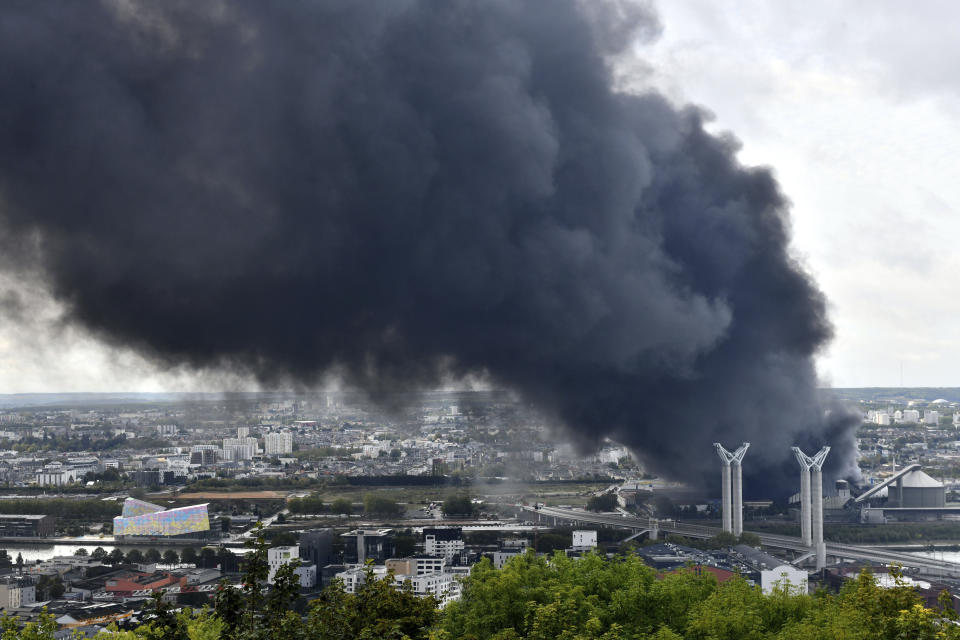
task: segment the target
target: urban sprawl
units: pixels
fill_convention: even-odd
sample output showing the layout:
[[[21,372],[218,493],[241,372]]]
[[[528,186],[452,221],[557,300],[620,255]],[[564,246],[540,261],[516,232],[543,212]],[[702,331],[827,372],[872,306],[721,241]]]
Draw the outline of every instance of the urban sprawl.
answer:
[[[485,558],[498,570],[518,554],[635,554],[662,574],[691,568],[712,573],[722,582],[740,574],[767,592],[785,583],[798,593],[837,588],[869,565],[878,576],[902,565],[903,578],[932,606],[944,590],[960,599],[960,564],[951,561],[960,542],[960,501],[955,493],[960,472],[960,397],[941,397],[926,390],[840,390],[846,401],[863,415],[857,438],[860,478],[820,480],[818,471],[827,453],[795,451],[799,465],[794,496],[768,496],[748,485],[749,445],[732,442],[717,447],[716,486],[706,488],[650,474],[623,445],[608,441],[587,454],[565,443],[551,423],[509,392],[426,393],[378,404],[351,393],[146,396],[6,397],[0,408],[0,555],[0,608],[28,623],[47,610],[62,629],[92,634],[110,624],[135,625],[156,596],[174,605],[200,606],[242,580],[246,553],[265,546],[271,585],[282,566],[293,563],[304,604],[337,580],[349,594],[367,579],[383,580],[446,604],[460,597],[463,577]]]

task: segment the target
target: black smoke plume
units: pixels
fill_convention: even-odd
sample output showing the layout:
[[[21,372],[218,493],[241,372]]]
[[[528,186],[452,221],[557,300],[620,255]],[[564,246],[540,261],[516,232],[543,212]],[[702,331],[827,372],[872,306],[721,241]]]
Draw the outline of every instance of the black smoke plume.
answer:
[[[850,463],[850,421],[835,410],[831,419],[817,393],[812,355],[831,337],[822,294],[790,253],[786,202],[769,170],[739,165],[736,140],[704,131],[704,111],[676,107],[654,91],[631,95],[616,89],[609,61],[639,38],[655,37],[660,25],[644,4],[587,0],[288,0],[38,2],[9,0],[0,12],[0,204],[8,243],[37,242],[36,261],[54,295],[68,306],[70,318],[113,343],[135,348],[164,364],[248,369],[267,383],[310,383],[332,369],[370,393],[430,387],[444,376],[481,372],[533,402],[586,445],[607,436],[635,448],[649,467],[675,477],[712,479],[719,467],[710,443],[753,442],[744,471],[778,485],[791,444],[832,443],[834,468]]]

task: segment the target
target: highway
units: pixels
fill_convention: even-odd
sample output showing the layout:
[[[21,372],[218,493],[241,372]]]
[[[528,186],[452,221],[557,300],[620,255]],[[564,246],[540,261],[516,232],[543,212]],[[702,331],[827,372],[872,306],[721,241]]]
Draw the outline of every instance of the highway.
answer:
[[[658,520],[618,514],[585,512],[581,510],[543,506],[539,508],[522,506],[524,510],[536,515],[539,520],[547,519],[562,520],[630,529],[636,531],[649,530],[655,527],[664,534],[676,534],[692,538],[709,538],[721,532],[720,528],[689,524],[671,520]],[[912,553],[828,542],[826,546],[828,557],[840,558],[882,564],[897,564],[914,569],[925,575],[936,575],[945,577],[960,578],[960,563],[937,560]],[[764,546],[788,550],[802,554],[812,552],[811,548],[804,545],[799,538],[754,531]]]

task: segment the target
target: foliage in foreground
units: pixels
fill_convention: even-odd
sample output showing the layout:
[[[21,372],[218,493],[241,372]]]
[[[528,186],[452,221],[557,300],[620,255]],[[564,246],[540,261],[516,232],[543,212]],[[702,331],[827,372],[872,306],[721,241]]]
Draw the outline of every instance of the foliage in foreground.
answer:
[[[632,556],[609,561],[593,554],[578,560],[558,554],[549,560],[528,555],[515,558],[500,572],[487,562],[477,565],[467,583],[462,600],[447,607],[433,638],[437,640],[586,640],[669,639],[708,640],[895,640],[960,639],[952,610],[925,609],[914,590],[901,582],[893,589],[881,589],[868,571],[846,585],[840,594],[790,595],[786,586],[768,596],[739,577],[719,585],[711,573],[700,575],[688,570],[661,576]]]
[[[279,570],[275,588],[266,593],[261,587],[266,577],[266,544],[260,535],[251,550],[243,585],[221,590],[212,609],[175,611],[157,598],[147,622],[135,630],[111,630],[97,636],[99,640],[346,640],[358,639],[413,640],[680,640],[960,640],[960,631],[945,593],[942,610],[925,608],[912,588],[899,581],[895,588],[881,589],[868,571],[846,585],[839,594],[790,595],[787,585],[767,596],[739,577],[719,585],[711,573],[686,570],[661,576],[630,554],[611,560],[592,554],[572,560],[559,553],[548,559],[529,554],[512,559],[503,570],[495,570],[489,561],[480,562],[466,581],[463,598],[440,612],[434,599],[416,597],[408,587],[399,590],[368,572],[366,582],[349,595],[338,582],[322,592],[303,615],[295,610],[298,593],[293,564]],[[0,618],[0,640],[52,640],[56,624],[48,615],[20,630],[12,619]]]

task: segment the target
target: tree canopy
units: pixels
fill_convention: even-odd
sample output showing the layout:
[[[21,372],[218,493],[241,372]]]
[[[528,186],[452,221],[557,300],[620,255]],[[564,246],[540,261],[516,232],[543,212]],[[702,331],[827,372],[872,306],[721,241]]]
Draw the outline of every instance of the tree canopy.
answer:
[[[295,561],[280,568],[270,589],[265,589],[267,541],[259,530],[245,559],[245,574],[240,586],[223,583],[212,608],[176,610],[157,595],[139,628],[119,632],[115,627],[97,636],[98,640],[351,640],[355,639],[424,640],[808,640],[960,640],[951,598],[945,591],[938,607],[926,608],[915,590],[893,570],[894,587],[882,588],[868,571],[844,585],[838,594],[795,595],[786,583],[767,595],[740,577],[719,584],[713,574],[686,569],[663,575],[645,565],[631,553],[610,560],[593,552],[581,558],[568,558],[561,552],[549,557],[528,553],[510,560],[502,570],[496,570],[487,559],[478,564],[465,580],[462,598],[439,610],[436,599],[416,597],[408,583],[397,589],[392,580],[379,580],[370,568],[351,594],[337,579],[304,609],[297,605],[300,596]],[[14,618],[0,617],[0,639],[52,640],[57,626],[51,616],[44,615],[21,629]],[[57,585],[52,582],[43,588],[55,592]]]
[[[616,493],[606,493],[599,496],[594,496],[589,499],[586,506],[587,510],[598,512],[607,512],[614,511],[618,505]]]

